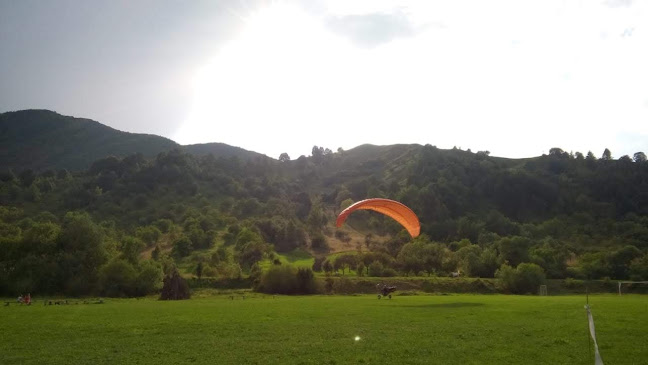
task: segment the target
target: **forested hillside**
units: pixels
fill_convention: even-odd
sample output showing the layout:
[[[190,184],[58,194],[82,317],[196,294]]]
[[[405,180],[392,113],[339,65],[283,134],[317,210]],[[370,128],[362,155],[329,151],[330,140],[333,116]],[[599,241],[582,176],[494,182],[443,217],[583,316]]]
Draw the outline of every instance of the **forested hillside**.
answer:
[[[504,276],[512,270],[526,270],[551,278],[600,279],[648,279],[648,165],[644,153],[613,159],[607,149],[599,159],[592,154],[568,153],[553,147],[548,155],[521,160],[491,157],[487,151],[442,150],[433,146],[407,145],[379,146],[365,145],[347,151],[313,147],[310,157],[278,161],[261,155],[245,158],[229,155],[193,155],[179,148],[159,153],[153,159],[141,154],[96,159],[87,170],[75,172],[54,168],[35,173],[30,167],[3,166],[0,184],[0,293],[39,292],[82,294],[135,295],[155,291],[163,274],[176,270],[199,277],[258,279],[263,267],[281,264],[284,254],[310,258],[315,272],[378,276],[436,275],[446,276],[453,272],[476,277]],[[396,199],[411,207],[420,217],[423,235],[412,240],[398,224],[375,212],[355,212],[340,230],[332,226],[336,215],[352,202],[371,197]]]
[[[141,153],[148,158],[155,157],[158,153],[179,147],[175,142],[159,136],[122,132],[111,128],[92,120],[65,116],[46,110],[26,110],[0,114],[0,166],[21,170],[28,169],[38,170],[66,168],[72,170],[87,169],[94,160],[112,155],[121,157],[135,153]]]
[[[157,154],[179,148],[196,155],[205,155],[211,153],[220,156],[234,156],[247,159],[266,157],[257,153],[220,143],[201,144],[182,146],[169,139],[155,135],[132,133],[119,131],[92,120],[61,115],[47,110],[25,110],[13,112],[0,113],[0,166],[18,171],[29,169],[36,171],[63,169],[74,170],[86,170],[98,159],[110,156],[123,157],[140,152],[145,158],[154,158]]]

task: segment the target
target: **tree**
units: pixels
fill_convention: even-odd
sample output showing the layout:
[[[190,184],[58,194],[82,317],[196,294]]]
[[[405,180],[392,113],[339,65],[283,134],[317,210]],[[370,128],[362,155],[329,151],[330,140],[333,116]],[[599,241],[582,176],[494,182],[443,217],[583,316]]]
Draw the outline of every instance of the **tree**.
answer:
[[[596,158],[592,152],[593,151],[588,151],[587,155],[586,156],[586,160],[591,161],[595,161],[596,159]]]
[[[632,160],[628,155],[624,155],[622,156],[618,159],[620,162],[627,163],[632,162]]]
[[[356,267],[356,271],[357,275],[361,277],[364,276],[366,268],[365,264],[363,262],[359,262]]]
[[[630,264],[633,260],[642,256],[642,252],[636,247],[631,245],[626,246],[613,252],[609,255],[608,260],[610,267],[613,280],[614,279],[623,280],[627,280],[629,277],[629,268]]]
[[[195,268],[195,272],[198,278],[198,280],[201,280],[203,273],[203,262],[201,261],[199,261]]]
[[[36,178],[36,175],[33,170],[29,169],[25,170],[24,170],[19,174],[19,178],[21,182],[21,183],[24,187],[28,187],[32,185],[32,184]]]
[[[102,266],[108,259],[108,254],[105,245],[103,232],[91,219],[87,213],[76,213],[70,212],[65,215],[63,227],[57,241],[59,250],[64,252],[57,257],[59,267],[64,268],[64,272],[62,282],[64,282],[68,293],[73,294],[87,293],[92,290],[96,281],[98,268]]]
[[[543,269],[539,266],[535,264],[531,263],[521,263],[516,269],[518,277],[517,280],[517,288],[520,293],[533,293],[537,291],[540,285],[545,282],[545,274]]]
[[[312,266],[312,270],[315,272],[319,272],[323,271],[323,264],[326,259],[326,257],[324,256],[317,256],[314,258],[314,262]]]
[[[297,269],[296,275],[297,281],[297,294],[312,294],[316,293],[317,289],[317,284],[313,272],[310,268],[304,268],[302,267]]]
[[[281,162],[285,162],[290,161],[290,156],[288,154],[284,152],[279,157],[279,161]]]
[[[332,265],[330,260],[327,259],[326,258],[322,264],[322,269],[327,275],[331,273],[333,270],[333,265]]]
[[[629,272],[631,280],[639,281],[643,281],[648,280],[648,253],[642,257],[633,259],[629,266]]]
[[[151,258],[156,261],[159,259],[160,253],[161,251],[159,245],[156,245],[154,249],[151,254]]]
[[[132,237],[126,237],[121,241],[120,248],[122,252],[121,257],[133,265],[137,264],[139,260],[139,255],[141,251],[145,246],[143,242],[136,238]]]
[[[580,269],[587,279],[600,279],[604,277],[609,276],[611,271],[605,253],[601,252],[595,253],[586,253],[581,256],[579,260],[580,264]]]
[[[280,266],[273,266],[262,275],[256,290],[266,293],[279,294],[312,294],[316,292],[317,288],[313,272],[310,268],[296,268],[290,265],[282,265]]]
[[[397,261],[403,272],[407,275],[411,272],[416,276],[420,272],[424,270],[425,266],[425,261],[424,246],[425,244],[419,241],[416,241],[405,244],[401,249],[397,257]]]
[[[353,254],[343,254],[336,257],[334,263],[334,268],[337,272],[338,269],[342,269],[342,273],[344,274],[346,268],[350,270],[356,266],[358,261],[358,256]]]
[[[478,276],[483,271],[482,266],[481,257],[482,253],[482,249],[477,245],[464,246],[455,253],[458,259],[459,266],[463,272],[468,276]]]
[[[382,263],[378,261],[375,261],[369,265],[368,268],[368,272],[369,276],[375,277],[379,277],[383,275],[384,267]]]
[[[144,260],[140,262],[138,275],[135,281],[135,295],[141,296],[158,291],[162,286],[164,274],[161,265],[154,261],[148,260]]]
[[[330,249],[327,238],[321,232],[317,232],[311,236],[311,248],[316,251],[321,252],[328,252]]]
[[[531,244],[530,239],[518,236],[513,236],[511,237],[507,237],[500,239],[497,243],[500,253],[501,262],[506,262],[511,265],[516,266],[528,259],[528,250]]]
[[[147,247],[151,247],[156,244],[159,239],[162,235],[162,232],[155,226],[151,225],[151,226],[140,227],[136,228],[136,235],[141,241],[145,243]]]
[[[315,200],[312,205],[306,222],[309,229],[310,233],[312,233],[320,231],[322,227],[326,225],[327,221],[326,215],[319,200]]]
[[[130,296],[134,294],[135,281],[137,277],[137,273],[132,264],[125,260],[121,259],[113,259],[100,269],[99,280],[100,289],[103,294],[112,297]]]
[[[316,163],[320,163],[324,154],[324,150],[323,147],[319,147],[315,145],[312,149],[312,157],[314,162]]]
[[[172,254],[175,257],[180,258],[185,257],[189,255],[193,249],[193,245],[190,239],[186,236],[182,236],[177,240],[173,243]]]
[[[538,265],[530,263],[522,263],[515,269],[505,263],[498,269],[495,275],[500,280],[503,287],[513,293],[519,294],[534,293],[541,284],[545,282],[545,275],[543,269]]]
[[[645,153],[643,152],[636,152],[633,156],[633,160],[638,163],[641,163],[646,162],[647,158]]]
[[[610,150],[607,148],[606,147],[601,158],[601,160],[607,161],[612,160],[612,156]]]
[[[560,157],[564,157],[569,155],[565,152],[565,151],[560,148],[556,147],[554,147],[549,150],[549,155],[551,156]]]

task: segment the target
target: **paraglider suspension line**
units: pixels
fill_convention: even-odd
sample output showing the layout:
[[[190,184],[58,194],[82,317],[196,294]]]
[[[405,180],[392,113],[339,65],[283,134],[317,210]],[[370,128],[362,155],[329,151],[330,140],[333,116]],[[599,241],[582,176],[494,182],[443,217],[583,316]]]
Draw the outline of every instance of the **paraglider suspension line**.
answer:
[[[586,313],[588,328],[587,328],[588,348],[588,358],[590,357],[592,353],[591,348],[591,341],[589,325],[589,319],[588,312],[586,309]],[[589,297],[588,286],[586,286],[586,307],[589,311]]]

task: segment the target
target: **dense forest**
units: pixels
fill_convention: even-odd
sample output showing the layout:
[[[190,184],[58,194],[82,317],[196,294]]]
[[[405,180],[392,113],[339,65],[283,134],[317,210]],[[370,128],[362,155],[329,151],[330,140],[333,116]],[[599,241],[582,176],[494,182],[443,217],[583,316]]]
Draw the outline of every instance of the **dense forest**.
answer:
[[[614,159],[608,149],[599,156],[552,148],[548,155],[526,159],[495,158],[486,151],[442,150],[430,145],[361,146],[347,151],[314,146],[308,157],[291,158],[284,154],[277,160],[261,155],[241,154],[221,145],[217,150],[197,153],[175,146],[152,157],[139,153],[98,158],[88,168],[72,169],[6,165],[0,169],[0,295],[30,292],[69,294],[140,295],[158,291],[164,276],[176,272],[200,278],[250,278],[257,281],[263,270],[281,264],[281,256],[288,254],[314,258],[313,271],[325,274],[383,276],[445,276],[457,272],[470,277],[503,277],[515,270],[530,271],[549,278],[648,280],[648,163],[643,152]],[[422,235],[413,240],[397,223],[375,212],[355,212],[341,229],[334,228],[335,216],[348,205],[371,196],[398,200],[411,207],[421,219]]]

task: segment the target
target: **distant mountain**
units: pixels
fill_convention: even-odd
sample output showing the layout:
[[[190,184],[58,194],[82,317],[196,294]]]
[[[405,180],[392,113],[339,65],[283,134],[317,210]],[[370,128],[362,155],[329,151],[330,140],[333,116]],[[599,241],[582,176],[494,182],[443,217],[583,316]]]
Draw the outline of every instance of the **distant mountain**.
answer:
[[[0,114],[0,165],[2,169],[10,168],[16,170],[32,169],[37,171],[51,169],[83,170],[89,168],[94,161],[109,156],[122,157],[140,152],[146,158],[152,158],[163,152],[178,148],[199,156],[210,154],[227,157],[236,156],[242,159],[259,158],[257,157],[269,158],[264,155],[219,143],[202,144],[183,146],[169,139],[155,135],[123,132],[89,119],[66,116],[47,110],[24,110]]]
[[[65,168],[73,170],[86,169],[97,159],[112,155],[119,157],[140,152],[146,157],[152,157],[161,152],[180,147],[173,141],[159,136],[118,131],[93,120],[60,115],[49,110],[25,110],[0,114],[0,166],[11,168],[40,170]]]
[[[256,158],[271,159],[270,157],[256,152],[246,150],[242,148],[228,145],[223,143],[206,143],[202,144],[183,145],[182,149],[188,153],[198,156],[202,156],[212,154],[215,156],[224,157],[233,157],[235,156],[244,159]]]

